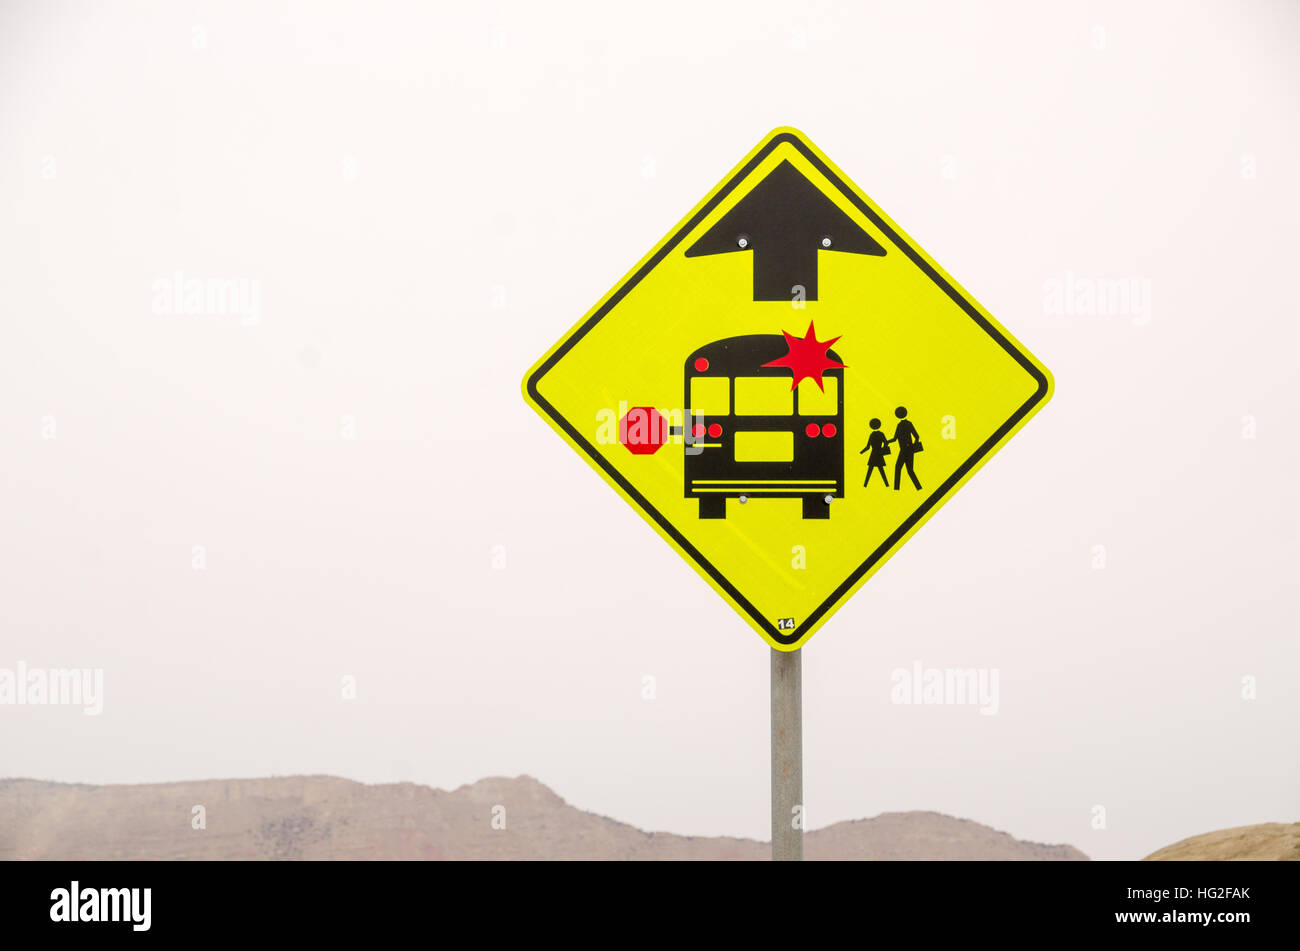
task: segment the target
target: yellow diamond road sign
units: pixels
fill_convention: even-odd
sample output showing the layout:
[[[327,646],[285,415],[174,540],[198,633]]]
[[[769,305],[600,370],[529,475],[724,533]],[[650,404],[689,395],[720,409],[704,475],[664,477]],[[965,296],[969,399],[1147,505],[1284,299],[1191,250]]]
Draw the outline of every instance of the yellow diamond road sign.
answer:
[[[526,399],[774,648],[798,649],[1052,394],[1051,374],[810,142],[794,129],[777,129],[766,138],[527,373],[523,388]]]

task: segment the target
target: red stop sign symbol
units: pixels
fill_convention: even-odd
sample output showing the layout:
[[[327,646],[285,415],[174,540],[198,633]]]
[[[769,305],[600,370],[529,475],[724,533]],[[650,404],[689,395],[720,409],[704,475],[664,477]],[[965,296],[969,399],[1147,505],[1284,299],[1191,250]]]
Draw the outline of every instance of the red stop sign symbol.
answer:
[[[654,454],[669,440],[669,422],[654,407],[632,407],[619,422],[619,440],[632,454]]]

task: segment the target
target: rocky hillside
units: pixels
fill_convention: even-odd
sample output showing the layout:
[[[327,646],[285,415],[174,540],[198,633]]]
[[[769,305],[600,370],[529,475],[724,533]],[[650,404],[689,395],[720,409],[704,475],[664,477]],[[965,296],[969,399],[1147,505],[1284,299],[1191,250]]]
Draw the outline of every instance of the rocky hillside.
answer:
[[[768,844],[744,838],[682,836],[647,831],[575,808],[530,776],[485,779],[449,792],[413,784],[367,785],[324,775],[138,785],[88,786],[24,780],[0,780],[0,859],[639,859],[761,860],[770,856]],[[958,859],[1075,860],[1088,858],[1072,846],[1027,843],[978,823],[929,812],[907,812],[836,824],[807,834],[804,853],[808,859]],[[200,815],[207,828],[194,828]]]
[[[1300,861],[1300,824],[1268,823],[1216,831],[1192,837],[1163,848],[1147,857],[1149,861],[1293,860]]]

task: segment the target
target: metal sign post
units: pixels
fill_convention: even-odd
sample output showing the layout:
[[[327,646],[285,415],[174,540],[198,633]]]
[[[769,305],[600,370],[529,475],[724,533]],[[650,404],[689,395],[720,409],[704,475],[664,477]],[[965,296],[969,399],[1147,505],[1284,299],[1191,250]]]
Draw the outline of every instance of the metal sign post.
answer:
[[[803,859],[803,825],[801,681],[801,650],[785,652],[771,649],[771,791],[772,859],[776,861],[798,861]]]

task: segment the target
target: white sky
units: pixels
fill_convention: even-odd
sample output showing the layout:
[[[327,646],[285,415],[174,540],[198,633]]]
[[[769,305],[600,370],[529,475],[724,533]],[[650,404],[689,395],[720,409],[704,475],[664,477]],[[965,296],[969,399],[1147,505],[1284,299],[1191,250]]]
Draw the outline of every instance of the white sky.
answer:
[[[816,636],[804,652],[805,792],[812,827],[891,810],[935,809],[1106,858],[1133,858],[1203,830],[1297,818],[1297,524],[1296,251],[1300,9],[1291,3],[797,4],[736,4],[175,4],[7,3],[0,15],[0,628],[0,666],[103,667],[104,714],[63,707],[0,706],[0,774],[99,784],[314,772],[451,787],[489,775],[531,772],[576,805],[656,830],[766,837],[768,822],[768,648],[520,399],[521,374],[774,125],[797,125],[1055,373],[1055,399]],[[890,704],[891,671],[914,664],[1000,670],[1000,712]],[[258,320],[155,313],[154,282],[176,272],[260,282]],[[1068,278],[1149,281],[1150,315],[1049,314],[1047,288]],[[357,677],[358,700],[340,699],[342,676]]]

